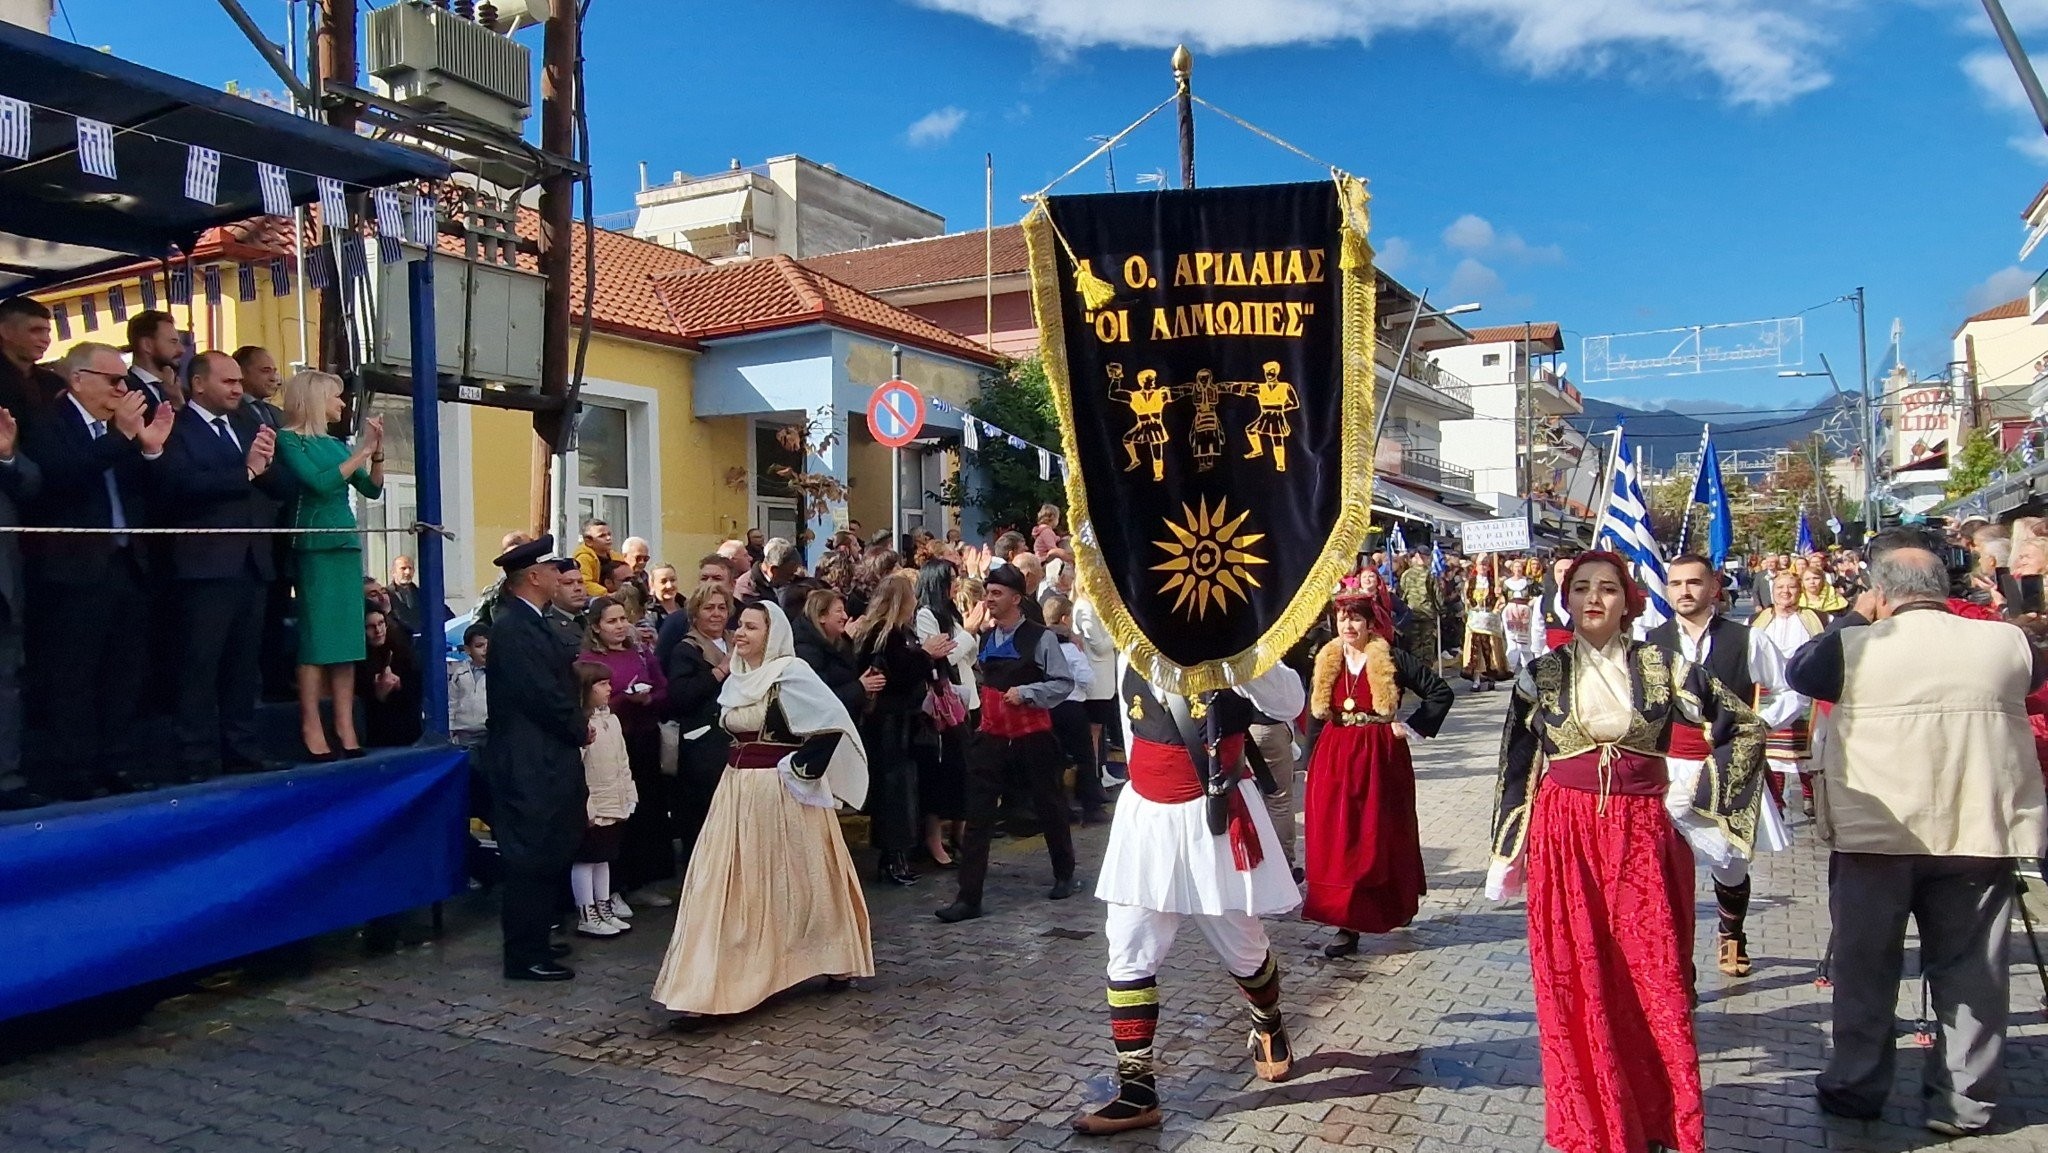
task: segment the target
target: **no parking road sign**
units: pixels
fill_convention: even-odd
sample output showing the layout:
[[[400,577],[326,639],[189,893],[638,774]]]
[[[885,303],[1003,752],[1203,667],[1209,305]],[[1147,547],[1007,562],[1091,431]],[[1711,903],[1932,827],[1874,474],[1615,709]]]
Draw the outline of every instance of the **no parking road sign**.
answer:
[[[900,448],[914,440],[920,433],[925,420],[925,400],[915,386],[903,380],[891,380],[876,388],[866,409],[869,427],[875,441],[892,448]]]

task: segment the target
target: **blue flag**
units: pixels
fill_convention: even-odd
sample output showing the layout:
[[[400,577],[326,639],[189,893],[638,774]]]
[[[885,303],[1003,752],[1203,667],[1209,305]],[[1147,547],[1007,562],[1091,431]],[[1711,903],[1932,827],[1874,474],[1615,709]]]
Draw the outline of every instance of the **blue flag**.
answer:
[[[1717,571],[1723,566],[1732,547],[1733,535],[1732,514],[1717,455],[1712,447],[1710,428],[1703,439],[1700,471],[1691,499],[1694,504],[1704,504],[1708,510],[1708,557]]]
[[[1433,576],[1442,576],[1446,570],[1446,566],[1439,539],[1432,538],[1430,569]]]
[[[1818,551],[1811,532],[1806,512],[1802,507],[1799,516],[1795,552],[1800,555],[1810,554]]]

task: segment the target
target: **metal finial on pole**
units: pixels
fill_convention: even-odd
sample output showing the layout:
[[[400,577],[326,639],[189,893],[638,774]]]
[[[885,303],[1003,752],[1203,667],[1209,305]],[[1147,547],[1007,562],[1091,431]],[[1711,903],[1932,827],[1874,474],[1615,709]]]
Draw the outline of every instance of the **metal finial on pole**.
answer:
[[[1194,145],[1194,130],[1191,83],[1192,55],[1183,43],[1175,49],[1171,61],[1177,88],[1177,113],[1182,189],[1195,188]]]

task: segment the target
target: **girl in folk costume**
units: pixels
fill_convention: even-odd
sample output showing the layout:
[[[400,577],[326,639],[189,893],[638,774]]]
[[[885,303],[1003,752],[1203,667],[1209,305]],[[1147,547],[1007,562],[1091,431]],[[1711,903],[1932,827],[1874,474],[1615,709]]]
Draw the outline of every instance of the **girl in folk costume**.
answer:
[[[867,756],[846,708],[809,666],[795,656],[791,627],[779,606],[764,601],[742,608],[733,633],[731,671],[719,691],[720,724],[733,738],[725,769],[684,879],[673,936],[654,988],[653,997],[669,1009],[706,1016],[745,1012],[780,991],[822,974],[838,983],[875,973],[868,916],[858,877],[840,831],[836,810],[841,802],[858,807],[867,795]]]
[[[1540,563],[1532,558],[1512,563],[1514,573],[1504,581],[1507,599],[1501,610],[1502,627],[1505,640],[1507,667],[1511,675],[1516,674],[1544,650],[1540,614],[1535,603],[1540,589]]]
[[[1592,551],[1573,560],[1562,580],[1575,638],[1537,660],[1516,679],[1504,737],[1487,893],[1498,901],[1528,882],[1527,919],[1546,1098],[1546,1141],[1564,1153],[1638,1153],[1656,1147],[1703,1153],[1705,1130],[1692,1007],[1693,861],[1686,842],[1666,810],[1666,753],[1676,726],[1705,725],[1710,754],[1693,803],[1696,815],[1715,821],[1732,844],[1746,851],[1753,835],[1762,770],[1764,725],[1742,701],[1676,653],[1630,639],[1627,627],[1645,603],[1619,555]]]
[[[1315,659],[1309,704],[1312,722],[1305,794],[1306,880],[1305,918],[1338,929],[1323,952],[1333,958],[1355,954],[1360,932],[1383,933],[1410,923],[1427,888],[1420,845],[1410,737],[1436,735],[1454,700],[1452,689],[1426,663],[1392,644],[1392,626],[1380,600],[1347,581],[1334,602],[1338,636],[1322,648]],[[1397,715],[1404,689],[1422,701],[1404,722]]]
[[[1464,585],[1465,635],[1462,666],[1465,675],[1479,691],[1491,691],[1498,680],[1506,679],[1509,674],[1500,611],[1505,599],[1505,589],[1501,581],[1496,558],[1490,554],[1481,554],[1469,568]]]
[[[1772,578],[1772,605],[1760,611],[1750,622],[1751,634],[1768,640],[1788,661],[1797,650],[1823,630],[1824,624],[1817,612],[1801,606],[1801,579],[1790,571],[1781,571]],[[1814,811],[1812,775],[1808,768],[1811,760],[1813,708],[1801,709],[1789,723],[1769,735],[1765,754],[1771,770],[1778,775],[1770,781],[1774,793],[1782,792],[1778,777],[1797,776],[1801,783],[1803,796],[1809,815]]]

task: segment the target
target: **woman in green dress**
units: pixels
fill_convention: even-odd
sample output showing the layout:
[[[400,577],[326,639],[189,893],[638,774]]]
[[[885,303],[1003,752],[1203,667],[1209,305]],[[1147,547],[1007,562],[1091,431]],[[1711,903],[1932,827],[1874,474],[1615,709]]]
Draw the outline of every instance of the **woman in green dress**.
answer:
[[[313,762],[336,759],[318,709],[324,690],[331,699],[334,725],[342,757],[362,756],[354,718],[354,667],[365,655],[363,575],[360,538],[352,532],[305,533],[295,538],[298,599],[297,628],[299,645],[297,683],[303,742]],[[357,525],[350,500],[350,488],[373,500],[381,496],[383,483],[383,424],[381,418],[369,418],[354,447],[326,431],[343,417],[342,381],[332,374],[311,370],[297,373],[282,386],[283,430],[277,438],[277,457],[301,486],[291,522],[295,528],[354,529]]]

